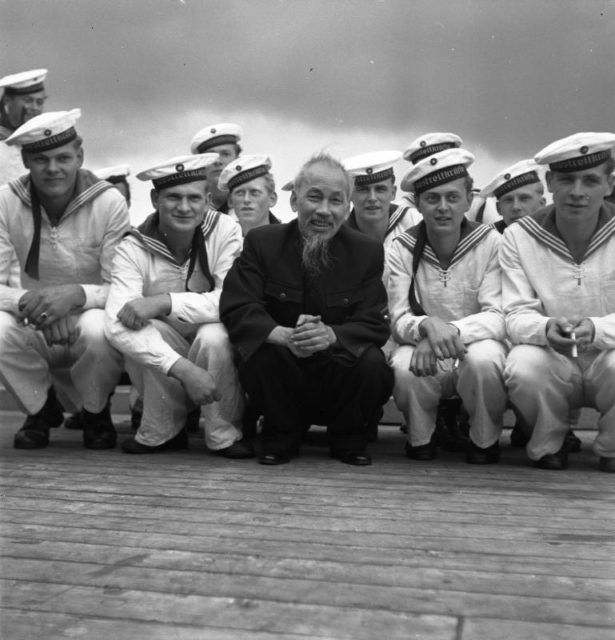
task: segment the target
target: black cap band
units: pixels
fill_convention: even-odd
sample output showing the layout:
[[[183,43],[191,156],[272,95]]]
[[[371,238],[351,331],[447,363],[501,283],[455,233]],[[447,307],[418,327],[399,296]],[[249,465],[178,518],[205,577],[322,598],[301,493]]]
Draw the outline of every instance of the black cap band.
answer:
[[[206,179],[205,170],[204,168],[200,168],[176,173],[153,180],[152,183],[155,190],[157,191],[171,187],[196,181],[204,180]]]
[[[354,182],[355,186],[359,186],[373,184],[394,177],[394,173],[393,168],[388,168],[382,171],[373,173],[362,174],[354,176]]]
[[[230,192],[238,186],[251,180],[265,175],[269,172],[269,168],[265,165],[261,165],[242,172],[235,175],[228,180],[227,187],[228,191]]]
[[[228,134],[223,134],[206,140],[200,144],[197,148],[197,153],[203,153],[212,147],[224,144],[236,144],[238,140],[236,135]]]
[[[421,160],[434,154],[444,150],[457,147],[457,144],[452,142],[443,142],[439,143],[425,146],[414,152],[410,155],[410,159],[413,164],[417,164]]]
[[[36,84],[26,87],[5,87],[4,91],[6,95],[26,95],[32,93],[39,92],[44,90],[44,85],[42,81]]]
[[[588,155],[584,155],[549,164],[549,168],[553,171],[564,172],[573,172],[578,170],[589,169],[597,166],[608,160],[611,156],[611,151],[609,149]],[[584,151],[582,147],[581,152]]]
[[[418,195],[430,189],[452,181],[469,175],[465,166],[466,165],[454,165],[433,172],[418,180],[414,184],[414,192]]]
[[[50,129],[45,132],[48,136],[40,140],[22,145],[22,152],[34,152],[51,150],[64,145],[76,139],[77,137],[77,133],[74,127],[69,127],[71,128],[52,136]]]
[[[516,176],[494,190],[494,196],[498,199],[507,193],[525,185],[541,182],[536,171],[531,171],[526,173]]]

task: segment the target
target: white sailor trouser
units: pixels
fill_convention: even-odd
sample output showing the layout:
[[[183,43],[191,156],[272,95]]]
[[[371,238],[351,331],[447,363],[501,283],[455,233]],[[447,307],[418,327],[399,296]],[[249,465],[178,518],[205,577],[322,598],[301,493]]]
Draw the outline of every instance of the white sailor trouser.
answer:
[[[194,339],[191,343],[171,326],[159,320],[151,320],[163,339],[179,354],[210,373],[221,396],[221,400],[201,406],[201,412],[205,425],[205,443],[209,449],[216,450],[228,447],[241,438],[240,428],[243,411],[243,395],[233,361],[232,350],[226,329],[221,323],[206,323],[199,328]],[[183,427],[187,413],[194,408],[179,381],[127,357],[126,368],[132,381],[143,399],[143,417],[135,438],[139,443],[149,446],[158,446],[175,436]]]
[[[413,446],[426,445],[434,433],[438,404],[441,398],[448,398],[458,393],[470,417],[470,438],[478,447],[485,448],[497,442],[502,431],[502,419],[506,408],[507,398],[502,375],[506,357],[506,345],[494,340],[483,340],[467,345],[467,354],[454,371],[452,358],[438,362],[438,374],[431,376],[416,376],[409,369],[415,347],[406,345],[401,346],[392,354],[391,363],[395,373],[395,383],[393,394],[397,406],[403,414],[408,425],[409,442]]]
[[[615,350],[601,351],[590,350],[580,354],[578,358],[572,358],[558,353],[551,348],[532,345],[517,345],[510,351],[504,372],[504,377],[511,401],[521,413],[529,425],[535,425],[526,449],[530,459],[537,460],[546,455],[556,453],[561,448],[569,427],[568,410],[583,406],[593,406],[600,414],[598,425],[599,432],[592,449],[597,456],[615,457]]]
[[[98,413],[104,408],[117,383],[123,367],[122,355],[107,341],[103,331],[104,313],[103,309],[89,309],[76,316],[78,335],[76,342],[69,346],[60,345],[48,346],[42,333],[31,326],[24,327],[14,315],[0,310],[0,380],[13,395],[22,410],[31,415],[41,410],[47,398],[47,392],[52,383],[51,370],[70,367],[70,375],[80,400],[79,404],[89,412]]]

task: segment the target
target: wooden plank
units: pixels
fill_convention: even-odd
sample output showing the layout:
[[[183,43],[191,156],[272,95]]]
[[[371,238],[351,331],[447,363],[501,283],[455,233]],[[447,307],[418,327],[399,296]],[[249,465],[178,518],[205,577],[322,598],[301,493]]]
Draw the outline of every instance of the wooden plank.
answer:
[[[48,584],[54,588],[54,596],[35,608],[42,610],[62,598],[65,593],[87,588],[121,594],[128,590],[157,593],[163,596],[222,598],[303,604],[321,608],[332,607],[419,614],[489,617],[592,626],[596,620],[607,620],[615,614],[612,592],[604,594],[600,600],[581,599],[582,588],[572,597],[551,596],[550,588],[555,590],[556,580],[539,596],[523,593],[493,593],[498,576],[490,576],[481,587],[476,585],[460,590],[442,580],[421,584],[420,576],[414,587],[384,585],[376,583],[341,582],[293,577],[254,575],[236,575],[203,571],[183,571],[115,565],[111,568],[89,563],[24,560],[20,559],[3,559],[3,574],[16,590],[21,585]],[[8,607],[16,605],[10,592],[5,595]],[[78,611],[59,606],[56,610],[74,613]],[[64,586],[65,591],[55,595],[58,585]]]
[[[21,602],[38,603],[32,609],[40,614],[61,612],[73,616],[94,616],[113,620],[157,623],[172,628],[176,625],[198,626],[208,629],[234,630],[238,632],[255,631],[281,634],[312,635],[343,640],[375,640],[373,638],[431,640],[454,640],[458,620],[453,616],[423,615],[370,608],[346,607],[330,604],[315,606],[298,600],[282,602],[242,597],[239,593],[228,596],[220,594],[208,596],[192,593],[179,594],[104,585],[98,586],[62,586],[38,582],[2,581],[0,586],[5,594],[4,607],[19,609]]]
[[[464,622],[458,640],[613,640],[615,626],[600,626],[566,625],[549,622],[543,623],[520,621],[504,621],[491,618],[466,618]]]
[[[0,548],[5,555],[15,557],[61,559],[55,552],[65,547],[77,557],[87,557],[86,552],[90,550],[91,558],[110,557],[117,554],[129,557],[139,554],[168,555],[171,559],[182,558],[186,554],[196,554],[206,563],[216,563],[220,556],[247,556],[261,558],[334,562],[354,562],[360,557],[362,565],[388,568],[392,566],[407,571],[425,568],[461,571],[474,571],[479,567],[481,571],[497,573],[503,579],[507,573],[526,573],[531,566],[532,576],[567,577],[571,579],[613,579],[613,563],[605,562],[604,556],[590,561],[579,558],[546,557],[542,554],[511,555],[505,548],[499,547],[493,552],[430,548],[422,549],[417,545],[387,548],[371,545],[365,546],[328,544],[323,541],[311,542],[299,539],[286,543],[254,537],[250,539],[237,538],[230,529],[226,535],[197,535],[169,534],[150,531],[145,535],[140,531],[117,531],[111,536],[103,537],[98,531],[87,528],[55,526],[21,525],[6,527],[8,537],[0,537]]]
[[[551,598],[567,598],[598,602],[615,600],[615,579],[576,579],[559,575],[539,575],[508,571],[504,581],[501,573],[485,570],[480,564],[460,570],[447,567],[415,566],[411,570],[406,566],[386,566],[364,563],[359,555],[354,561],[325,561],[320,558],[302,559],[245,554],[216,554],[197,552],[181,553],[141,549],[137,554],[133,548],[128,554],[122,549],[105,545],[73,545],[60,543],[45,546],[45,554],[29,553],[29,547],[11,547],[19,553],[11,554],[11,548],[5,549],[3,558],[4,576],[19,578],[27,573],[28,566],[39,570],[45,567],[45,561],[70,573],[70,563],[98,563],[100,576],[128,567],[188,573],[198,570],[204,574],[244,577],[251,579],[257,577],[313,581],[323,581],[339,584],[410,588],[441,589],[503,595],[522,595],[530,597],[542,597],[548,592]]]
[[[494,539],[483,536],[477,539],[465,531],[446,536],[432,525],[423,528],[423,532],[406,529],[403,534],[396,534],[376,532],[366,533],[360,530],[337,531],[334,536],[325,536],[320,529],[290,528],[282,522],[279,527],[276,520],[270,523],[248,522],[243,526],[236,525],[232,527],[214,521],[206,524],[184,521],[180,523],[153,519],[132,519],[125,515],[101,521],[101,517],[88,514],[65,514],[66,527],[86,528],[100,540],[112,539],[116,531],[128,531],[139,532],[150,531],[170,535],[180,535],[197,540],[202,536],[223,537],[232,535],[238,540],[238,544],[266,539],[292,545],[298,542],[326,543],[336,547],[352,546],[357,547],[394,548],[401,554],[410,550],[451,550],[463,553],[499,553],[512,556],[529,554],[533,556],[544,554],[561,562],[573,562],[578,558],[585,560],[602,560],[609,563],[613,562],[612,549],[599,545],[578,544],[566,539],[558,540],[556,536],[541,539],[539,534],[526,539],[522,537],[515,541],[503,540],[496,530]],[[61,518],[57,513],[32,510],[16,510],[11,515],[11,522],[29,525],[56,525]]]
[[[48,612],[28,612],[12,609],[1,609],[0,636],[6,640],[18,640],[31,638],[36,635],[47,640],[64,640],[68,638],[85,638],[89,640],[171,640],[238,640],[238,629],[216,629],[206,625],[164,624],[113,618],[106,619],[92,616],[71,615]],[[279,633],[256,630],[241,630],[241,638],[245,640],[335,640],[335,636],[325,635]],[[429,640],[448,639],[452,636],[437,629],[423,637]]]

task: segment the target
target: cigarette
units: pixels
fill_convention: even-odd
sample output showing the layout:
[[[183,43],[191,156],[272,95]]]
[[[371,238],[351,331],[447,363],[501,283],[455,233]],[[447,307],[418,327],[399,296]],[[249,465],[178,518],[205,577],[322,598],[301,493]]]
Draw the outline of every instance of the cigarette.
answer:
[[[454,361],[453,366],[453,370],[457,370],[459,366],[460,361],[459,358],[456,358]]]
[[[576,342],[572,345],[571,357],[576,358],[578,357],[578,350]],[[576,338],[575,331],[571,331],[570,336],[572,340],[576,341]]]
[[[29,325],[29,321],[27,317],[26,316],[23,320],[23,326],[27,326]]]

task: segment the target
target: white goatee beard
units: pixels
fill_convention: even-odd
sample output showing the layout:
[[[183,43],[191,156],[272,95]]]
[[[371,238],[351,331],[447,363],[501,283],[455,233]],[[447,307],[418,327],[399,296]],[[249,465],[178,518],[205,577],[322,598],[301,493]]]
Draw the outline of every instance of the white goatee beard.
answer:
[[[329,251],[329,238],[319,234],[314,234],[304,237],[303,241],[302,256],[302,265],[308,275],[312,277],[318,276],[322,271],[330,266],[331,262]]]

